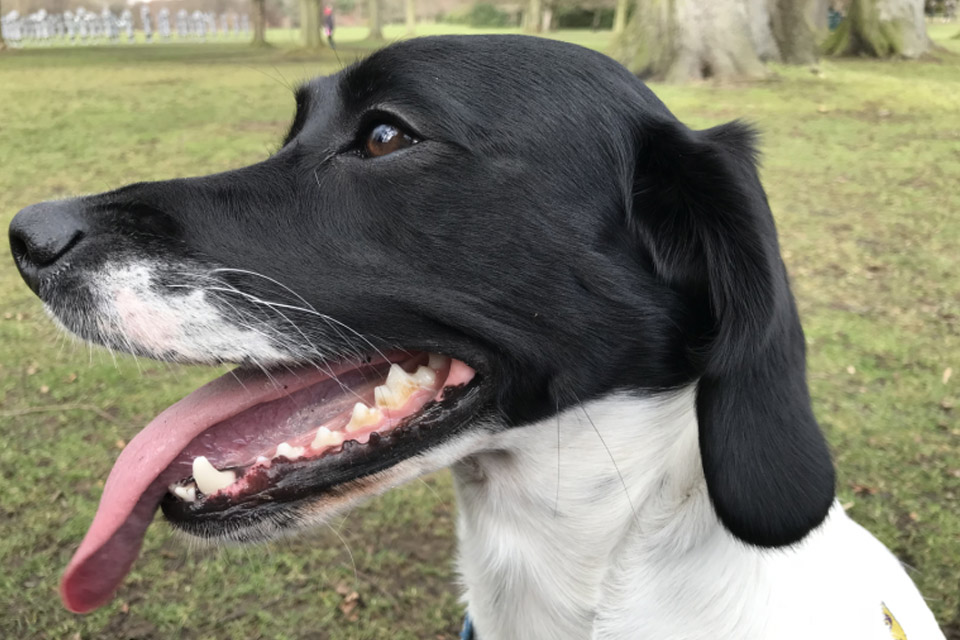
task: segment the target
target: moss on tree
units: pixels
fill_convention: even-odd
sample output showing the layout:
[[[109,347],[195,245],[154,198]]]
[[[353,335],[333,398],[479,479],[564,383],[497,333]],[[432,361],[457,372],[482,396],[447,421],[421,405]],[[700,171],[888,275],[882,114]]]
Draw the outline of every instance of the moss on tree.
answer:
[[[836,56],[864,56],[880,58],[899,57],[915,57],[930,49],[921,11],[918,24],[908,18],[911,4],[916,0],[852,0],[845,18],[823,44],[824,54]],[[887,9],[885,17],[880,5],[882,1]]]

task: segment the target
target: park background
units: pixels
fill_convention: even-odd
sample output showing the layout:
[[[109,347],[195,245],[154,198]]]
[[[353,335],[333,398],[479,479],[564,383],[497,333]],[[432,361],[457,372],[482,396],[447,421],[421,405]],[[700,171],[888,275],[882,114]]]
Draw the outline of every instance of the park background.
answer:
[[[905,49],[910,40],[887,25],[874,45],[850,13],[885,3],[923,6],[919,0],[859,0],[833,5],[849,21],[824,30],[819,11],[795,36],[816,41],[798,60],[778,38],[779,50],[742,54],[749,63],[725,73],[700,59],[692,75],[644,59],[642,42],[675,47],[643,14],[656,0],[630,5],[614,34],[616,2],[493,4],[416,0],[415,34],[536,32],[611,53],[653,80],[652,87],[683,122],[701,128],[744,117],[762,131],[762,175],[780,231],[782,247],[807,333],[811,393],[839,469],[838,496],[851,515],[875,533],[905,563],[951,640],[960,639],[960,277],[960,25],[950,19],[948,3],[927,3],[928,15],[898,29],[927,38],[920,51]],[[150,527],[141,557],[112,603],[88,616],[69,615],[59,604],[56,582],[92,518],[106,476],[121,447],[156,413],[220,371],[146,362],[82,345],[58,333],[18,275],[6,245],[0,258],[0,624],[0,638],[181,638],[454,639],[463,613],[453,568],[455,507],[449,474],[439,473],[387,494],[307,537],[258,547],[203,550],[181,543],[162,520]],[[208,173],[256,162],[277,149],[294,110],[292,90],[304,78],[337,71],[376,48],[410,33],[404,0],[337,0],[337,51],[304,35],[300,17],[305,0],[265,0],[265,44],[251,45],[245,36],[180,41],[86,46],[32,43],[0,52],[0,222],[5,227],[17,209],[37,201],[105,190],[132,182]],[[61,11],[82,4],[71,0],[2,0],[3,11]],[[770,26],[784,5],[828,6],[815,0],[717,0],[713,7],[767,5]],[[251,11],[250,5],[224,0],[152,3],[215,11]],[[380,37],[370,30],[370,2],[379,2]],[[578,12],[587,17],[570,30],[559,16]],[[798,612],[798,625],[809,621],[816,636],[815,612]],[[523,20],[534,9],[541,19]]]

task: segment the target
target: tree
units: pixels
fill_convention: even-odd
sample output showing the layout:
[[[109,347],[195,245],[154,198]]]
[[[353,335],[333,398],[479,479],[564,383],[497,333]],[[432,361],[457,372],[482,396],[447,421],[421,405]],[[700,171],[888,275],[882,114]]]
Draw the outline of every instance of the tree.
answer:
[[[320,32],[320,13],[321,7],[320,0],[299,0],[300,10],[300,19],[301,43],[305,48],[312,49],[320,47],[322,43]]]
[[[368,9],[369,33],[368,38],[376,40],[383,40],[381,2],[381,0],[368,0]]]
[[[416,7],[415,0],[405,0],[406,32],[408,36],[414,36],[416,31]]]
[[[845,18],[824,44],[824,51],[831,55],[841,56],[862,55],[881,58],[894,57],[916,58],[930,50],[933,44],[926,33],[923,0],[851,0]]]
[[[529,0],[527,10],[524,15],[525,31],[529,33],[540,33],[542,26],[542,0]]]
[[[617,0],[616,4],[613,27],[613,33],[616,35],[623,33],[626,25],[629,6],[629,0]]]
[[[265,39],[266,17],[265,0],[253,0],[253,37],[252,44],[256,46],[264,46],[267,44]]]
[[[772,0],[773,5],[770,12],[770,24],[778,55],[773,59],[792,64],[811,64],[817,61],[817,21],[821,10],[824,21],[827,14],[824,3],[814,0]]]
[[[624,31],[614,39],[611,53],[632,71],[643,76],[678,82],[708,78],[726,79],[763,77],[768,73],[759,55],[750,26],[750,10],[763,4],[763,0],[713,0],[706,2],[699,0],[638,0],[637,6]]]
[[[619,35],[615,35],[612,54],[637,74],[678,82],[708,78],[724,80],[761,78],[767,75],[766,60],[798,64],[811,64],[817,60],[817,42],[821,24],[825,25],[827,5],[824,0],[639,0],[636,9]]]

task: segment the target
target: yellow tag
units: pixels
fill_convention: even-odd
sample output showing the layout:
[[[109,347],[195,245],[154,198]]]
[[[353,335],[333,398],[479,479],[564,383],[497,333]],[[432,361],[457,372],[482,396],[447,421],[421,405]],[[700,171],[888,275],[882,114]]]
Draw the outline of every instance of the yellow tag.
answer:
[[[895,640],[908,640],[905,632],[891,612],[884,603],[881,602],[885,625],[890,629],[891,637]]]

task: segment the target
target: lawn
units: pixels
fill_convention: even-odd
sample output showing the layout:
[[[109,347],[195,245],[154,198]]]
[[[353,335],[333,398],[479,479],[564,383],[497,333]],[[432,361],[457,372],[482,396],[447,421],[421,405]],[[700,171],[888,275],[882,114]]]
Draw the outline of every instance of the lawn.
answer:
[[[763,130],[763,174],[808,336],[812,390],[817,413],[839,463],[839,495],[853,517],[876,533],[906,563],[941,623],[960,639],[960,142],[960,40],[949,39],[960,27],[935,25],[932,34],[948,49],[922,62],[824,61],[817,70],[780,67],[769,82],[740,86],[656,86],[658,93],[685,122],[704,127],[742,116]],[[161,521],[148,532],[143,554],[113,603],[88,616],[74,616],[61,609],[56,591],[59,576],[89,523],[111,463],[126,441],[158,411],[218,372],[151,363],[88,348],[60,336],[16,273],[5,246],[0,271],[0,471],[5,489],[0,496],[0,638],[246,638],[415,639],[454,638],[462,614],[452,567],[455,510],[449,477],[444,472],[387,494],[314,535],[263,547],[203,551],[181,544]],[[302,55],[286,46],[257,51],[241,44],[180,45],[21,50],[0,57],[0,223],[31,202],[108,189],[130,182],[212,172],[262,159],[276,148],[294,108],[291,87],[309,75],[332,72],[362,53],[362,33],[343,30],[340,54]],[[567,32],[560,36],[603,48],[607,33]],[[285,46],[291,33],[277,31],[270,38]]]

